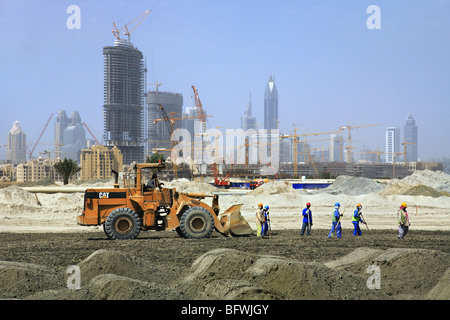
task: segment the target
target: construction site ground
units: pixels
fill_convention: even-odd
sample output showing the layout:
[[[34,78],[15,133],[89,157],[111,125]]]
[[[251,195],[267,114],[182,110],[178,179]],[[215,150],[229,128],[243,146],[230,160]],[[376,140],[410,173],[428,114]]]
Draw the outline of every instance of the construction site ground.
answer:
[[[450,299],[450,196],[407,195],[397,182],[362,191],[361,179],[344,181],[346,188],[353,183],[361,192],[337,190],[339,182],[337,178],[333,189],[309,191],[289,190],[284,183],[270,184],[252,191],[240,190],[219,191],[222,211],[235,203],[243,203],[241,212],[255,230],[255,205],[259,202],[267,203],[271,208],[270,212],[272,235],[264,238],[255,236],[227,238],[214,231],[212,238],[197,240],[180,238],[175,231],[143,232],[134,240],[118,241],[108,240],[101,227],[84,227],[76,225],[76,215],[82,211],[82,193],[32,193],[16,186],[0,189],[0,299],[95,300],[297,300],[311,299],[338,300],[344,299],[395,300]],[[396,212],[401,201],[408,202],[411,224],[410,231],[404,240],[398,240]],[[335,201],[340,201],[343,213],[343,238],[327,238],[331,225],[331,212]],[[307,201],[312,203],[313,217],[312,236],[300,236],[301,220],[300,213]],[[357,201],[361,201],[368,228],[361,224],[362,236],[353,236],[351,214]],[[73,265],[79,267],[81,280],[80,289],[69,289],[70,276]],[[433,191],[448,192],[448,174],[438,186],[433,184]],[[217,189],[206,190],[210,186],[200,185],[206,192]],[[191,191],[195,185],[185,181]],[[178,190],[183,191],[183,185],[176,185]]]

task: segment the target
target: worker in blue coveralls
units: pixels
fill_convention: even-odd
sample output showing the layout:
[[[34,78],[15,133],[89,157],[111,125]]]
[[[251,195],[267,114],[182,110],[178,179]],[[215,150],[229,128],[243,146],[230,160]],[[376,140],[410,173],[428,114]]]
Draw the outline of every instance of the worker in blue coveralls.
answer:
[[[312,217],[312,211],[310,210],[310,206],[311,206],[310,202],[307,202],[306,204],[306,208],[303,209],[302,214],[303,218],[303,222],[301,231],[300,235],[302,236],[304,233],[306,228],[307,230],[307,235],[311,235]]]
[[[336,230],[336,234],[337,238],[341,238],[342,234],[341,220],[340,222],[340,220],[343,214],[342,215],[339,211],[340,207],[340,203],[336,202],[332,217],[332,227],[329,233],[328,237],[329,239]]]
[[[268,234],[269,224],[270,219],[269,218],[269,206],[265,205],[267,206],[264,206],[263,213],[264,217],[264,221],[262,225],[262,229],[261,234],[263,237],[267,235]]]
[[[359,202],[356,206],[357,209],[355,210],[352,218],[352,222],[354,226],[354,230],[353,233],[354,237],[356,235],[361,236],[361,230],[359,226],[360,223],[365,223],[362,218],[361,216],[362,212],[361,213],[362,206]]]

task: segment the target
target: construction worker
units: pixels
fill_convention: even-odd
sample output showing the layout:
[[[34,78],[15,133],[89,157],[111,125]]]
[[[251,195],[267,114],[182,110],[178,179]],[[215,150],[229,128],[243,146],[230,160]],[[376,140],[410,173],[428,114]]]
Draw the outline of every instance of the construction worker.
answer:
[[[403,202],[400,207],[398,211],[399,234],[398,238],[403,240],[409,230],[409,226],[411,225],[409,220],[409,216],[406,209],[408,205],[404,202]]]
[[[311,206],[310,202],[307,202],[306,204],[306,208],[303,209],[302,214],[303,218],[303,222],[301,231],[300,235],[302,236],[304,233],[306,228],[307,230],[307,235],[311,235],[312,217],[312,211],[310,210],[310,206]]]
[[[340,220],[343,214],[342,215],[339,211],[340,207],[340,203],[336,202],[332,217],[332,227],[329,233],[328,237],[329,239],[336,230],[336,232],[337,238],[341,238],[342,234],[342,231],[341,224]]]
[[[352,218],[352,222],[354,226],[353,236],[354,235],[362,236],[361,235],[361,230],[359,226],[359,223],[365,223],[362,218],[361,216],[362,212],[361,213],[362,206],[359,202],[356,206],[357,209],[355,210]]]
[[[154,172],[150,180],[148,181],[147,186],[148,189],[154,189],[156,188],[158,184],[158,180],[156,172],[155,174]]]
[[[258,204],[258,208],[256,212],[256,222],[257,232],[257,236],[262,236],[262,228],[264,221],[264,216],[263,205],[264,204],[260,203]]]
[[[263,211],[264,217],[264,221],[262,225],[262,229],[261,234],[263,237],[267,235],[269,231],[269,220],[270,222],[269,215],[269,206],[265,205]]]

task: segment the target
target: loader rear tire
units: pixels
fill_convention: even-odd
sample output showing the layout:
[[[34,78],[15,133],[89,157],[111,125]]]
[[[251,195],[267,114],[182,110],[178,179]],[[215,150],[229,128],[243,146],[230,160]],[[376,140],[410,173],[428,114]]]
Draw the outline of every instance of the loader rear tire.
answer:
[[[118,208],[111,212],[108,216],[105,222],[104,227],[104,231],[108,238],[115,240],[120,240],[135,239],[138,235],[140,231],[141,223],[140,219],[136,212],[128,208]]]
[[[204,238],[209,238],[214,230],[215,225],[213,216],[209,211],[202,207],[191,207],[185,211],[182,215],[180,219],[180,223],[179,232],[183,237],[188,238],[193,238],[197,239]]]

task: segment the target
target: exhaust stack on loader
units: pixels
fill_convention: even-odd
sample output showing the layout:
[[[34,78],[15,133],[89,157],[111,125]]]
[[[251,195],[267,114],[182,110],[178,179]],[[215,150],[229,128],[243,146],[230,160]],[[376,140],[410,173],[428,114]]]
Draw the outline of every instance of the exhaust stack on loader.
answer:
[[[235,205],[226,210],[219,219],[219,196],[200,193],[186,193],[178,192],[174,189],[164,188],[155,178],[153,187],[148,187],[142,183],[143,170],[165,168],[164,164],[144,163],[134,165],[134,183],[130,184],[130,175],[124,175],[124,187],[120,188],[118,182],[118,173],[114,171],[115,177],[114,188],[89,188],[85,191],[84,200],[84,210],[77,218],[77,223],[84,226],[103,225],[104,233],[111,239],[135,239],[141,230],[154,230],[158,231],[175,229],[180,236],[186,238],[205,238],[210,237],[214,229],[225,236],[244,236],[253,234],[253,230],[240,212],[241,205]],[[212,198],[211,206],[201,201],[199,201],[208,197]]]

